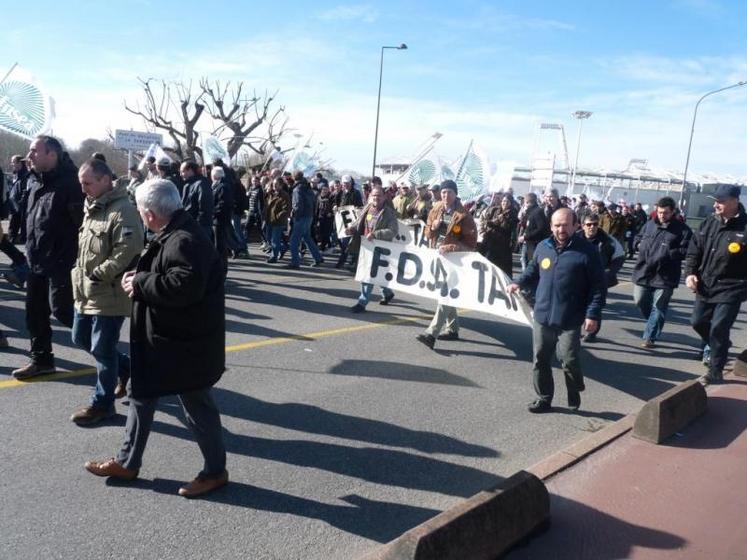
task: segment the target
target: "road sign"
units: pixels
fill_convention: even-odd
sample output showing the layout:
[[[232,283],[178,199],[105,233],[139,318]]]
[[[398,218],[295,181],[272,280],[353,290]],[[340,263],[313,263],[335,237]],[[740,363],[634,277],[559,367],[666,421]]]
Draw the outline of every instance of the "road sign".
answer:
[[[115,134],[115,148],[138,151],[143,151],[148,149],[150,145],[155,143],[162,144],[163,138],[161,134],[129,130],[116,129]]]

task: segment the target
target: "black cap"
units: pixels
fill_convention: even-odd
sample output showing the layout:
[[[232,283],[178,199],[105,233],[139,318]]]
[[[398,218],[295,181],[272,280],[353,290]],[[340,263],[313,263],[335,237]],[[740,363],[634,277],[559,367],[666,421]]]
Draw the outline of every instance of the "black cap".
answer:
[[[447,189],[451,190],[456,194],[458,195],[458,187],[456,183],[452,180],[446,180],[441,183],[441,190],[443,190]]]
[[[741,187],[734,185],[719,185],[716,189],[713,195],[709,197],[713,199],[722,202],[729,198],[739,198],[741,193]]]

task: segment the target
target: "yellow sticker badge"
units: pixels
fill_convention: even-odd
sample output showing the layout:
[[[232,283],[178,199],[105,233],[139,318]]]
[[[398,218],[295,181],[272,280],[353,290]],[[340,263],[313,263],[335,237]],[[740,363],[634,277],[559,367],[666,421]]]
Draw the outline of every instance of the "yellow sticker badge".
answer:
[[[459,234],[461,233],[461,226],[458,224],[457,224],[453,226],[452,231],[453,233],[458,235]]]
[[[735,254],[741,251],[741,244],[737,242],[730,242],[727,248],[729,252],[733,254]]]
[[[546,270],[550,268],[551,264],[551,259],[546,257],[547,258],[542,259],[541,263],[540,264],[541,268]]]

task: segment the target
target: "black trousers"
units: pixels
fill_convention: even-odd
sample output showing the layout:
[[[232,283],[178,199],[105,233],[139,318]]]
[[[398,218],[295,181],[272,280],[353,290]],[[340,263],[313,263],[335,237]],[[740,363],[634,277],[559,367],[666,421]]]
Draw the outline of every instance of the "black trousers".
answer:
[[[40,365],[54,365],[54,356],[52,352],[52,332],[50,315],[53,315],[64,325],[72,329],[74,312],[72,288],[69,270],[48,275],[31,272],[27,278],[26,291],[26,322],[31,341],[31,361]]]
[[[695,301],[691,318],[691,324],[693,328],[700,336],[704,343],[710,345],[711,355],[709,370],[709,375],[715,378],[720,379],[728,358],[730,343],[729,337],[731,329],[739,313],[741,302],[736,301],[716,303],[704,301],[699,295]]]

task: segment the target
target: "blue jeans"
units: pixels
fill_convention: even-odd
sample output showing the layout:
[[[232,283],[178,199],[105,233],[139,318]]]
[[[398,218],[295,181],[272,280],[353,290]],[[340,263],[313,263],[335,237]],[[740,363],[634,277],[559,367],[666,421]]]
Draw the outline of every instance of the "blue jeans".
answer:
[[[232,217],[232,222],[234,230],[239,241],[241,245],[238,249],[246,251],[247,241],[242,227],[241,220],[242,216],[234,213]]]
[[[303,240],[310,252],[315,262],[323,261],[322,256],[316,244],[311,235],[311,226],[313,217],[295,218],[293,227],[290,238],[291,265],[296,266],[300,265],[301,259],[299,251],[300,243]]]
[[[647,321],[644,330],[642,339],[652,341],[657,340],[661,334],[665,321],[667,309],[673,292],[673,288],[658,288],[634,285],[634,301],[636,305],[641,311],[643,316]]]
[[[277,259],[282,252],[288,248],[283,246],[283,241],[282,236],[286,226],[280,225],[273,225],[269,226],[270,230],[270,235],[272,250],[272,257]]]
[[[373,290],[374,285],[370,283],[361,282],[361,292],[357,302],[364,307],[369,303],[370,296]],[[386,287],[382,287],[382,293],[385,298],[390,298],[394,296],[394,292],[390,289]]]
[[[113,407],[114,400],[114,392],[120,372],[124,374],[129,374],[129,357],[117,351],[117,346],[124,317],[116,316],[84,315],[75,311],[72,332],[72,342],[88,352],[96,359],[97,381],[94,393],[91,400],[91,406],[108,410]]]

